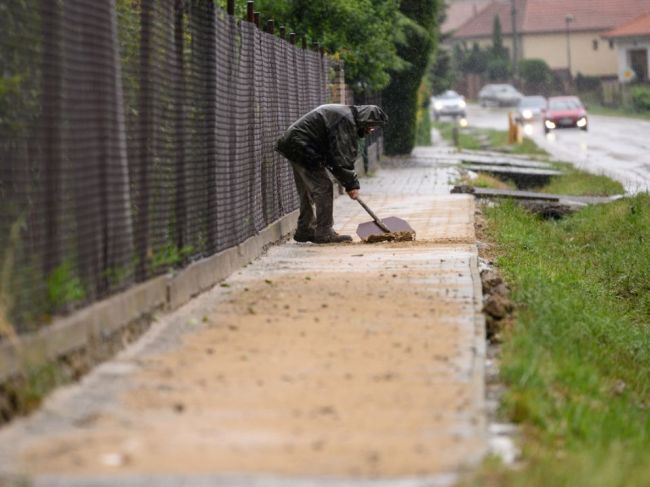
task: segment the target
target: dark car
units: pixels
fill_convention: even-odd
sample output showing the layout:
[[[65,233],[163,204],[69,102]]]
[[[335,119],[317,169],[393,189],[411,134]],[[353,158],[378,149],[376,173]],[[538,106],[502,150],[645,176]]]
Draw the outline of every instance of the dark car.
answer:
[[[487,106],[516,106],[523,95],[511,85],[507,84],[488,84],[481,89],[478,95],[480,105],[484,107]]]
[[[547,101],[545,97],[541,96],[525,96],[518,103],[515,116],[515,120],[520,123],[528,123],[533,121],[536,119],[541,119],[547,106]]]
[[[436,121],[441,117],[445,116],[466,118],[466,102],[463,96],[452,90],[448,90],[443,93],[433,98],[432,99],[432,104],[433,114]]]
[[[544,129],[546,134],[552,130],[560,128],[572,128],[576,127],[584,131],[588,131],[588,121],[586,109],[578,97],[572,96],[565,96],[561,97],[552,97],[548,99],[548,103],[546,111],[544,115]]]

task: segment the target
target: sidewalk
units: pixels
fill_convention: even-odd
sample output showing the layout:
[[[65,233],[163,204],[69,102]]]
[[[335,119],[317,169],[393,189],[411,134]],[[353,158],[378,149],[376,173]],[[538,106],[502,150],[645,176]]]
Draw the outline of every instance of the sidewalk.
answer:
[[[394,161],[376,176],[362,181],[363,198],[381,216],[401,216],[417,231],[417,242],[318,246],[291,242],[271,248],[266,255],[174,313],[162,317],[140,341],[76,385],[54,393],[39,413],[0,432],[0,472],[26,472],[35,479],[35,485],[62,486],[229,485],[244,486],[363,485],[390,486],[449,485],[459,468],[476,463],[486,451],[483,381],[484,335],[474,230],[474,201],[470,195],[448,195],[449,169],[432,167],[423,148],[413,158]],[[353,234],[357,224],[370,219],[356,203],[343,196],[336,201],[335,214],[338,232]]]

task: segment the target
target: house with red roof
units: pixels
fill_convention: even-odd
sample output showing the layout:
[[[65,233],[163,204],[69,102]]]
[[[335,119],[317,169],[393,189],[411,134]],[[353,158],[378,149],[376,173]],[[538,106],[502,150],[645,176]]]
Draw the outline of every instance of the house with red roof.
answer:
[[[650,49],[650,12],[639,16],[630,21],[619,26],[606,33],[604,37],[614,42],[617,48],[618,58],[618,74],[620,82],[626,82],[634,80],[645,81],[649,81]]]
[[[453,34],[453,32],[470,19],[475,16],[489,4],[495,0],[444,0],[445,6],[445,19],[440,29],[443,34]]]
[[[631,22],[641,14],[650,13],[650,0],[514,0],[515,16],[512,15],[513,0],[494,0],[453,32],[452,43],[460,43],[470,48],[475,41],[483,48],[491,44],[495,15],[500,18],[505,46],[512,50],[513,30],[513,17],[515,27],[518,59],[544,59],[553,70],[570,72],[573,78],[579,73],[589,76],[613,77],[619,74],[619,52],[616,46],[617,37],[609,35],[619,27]]]

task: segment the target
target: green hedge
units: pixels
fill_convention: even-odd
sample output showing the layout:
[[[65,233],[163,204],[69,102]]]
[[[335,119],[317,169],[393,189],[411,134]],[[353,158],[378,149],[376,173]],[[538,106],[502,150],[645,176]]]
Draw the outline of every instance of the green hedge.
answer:
[[[631,98],[633,106],[636,111],[643,112],[650,111],[650,88],[643,86],[636,86],[631,89]]]

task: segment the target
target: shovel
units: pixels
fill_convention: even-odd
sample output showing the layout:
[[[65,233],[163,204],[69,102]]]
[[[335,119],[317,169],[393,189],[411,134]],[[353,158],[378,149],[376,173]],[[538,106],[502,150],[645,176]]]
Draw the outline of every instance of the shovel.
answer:
[[[380,220],[361,198],[355,199],[373,219],[373,221],[363,223],[358,226],[356,233],[363,241],[370,242],[401,240],[415,240],[415,232],[409,224],[404,220],[393,216]]]

